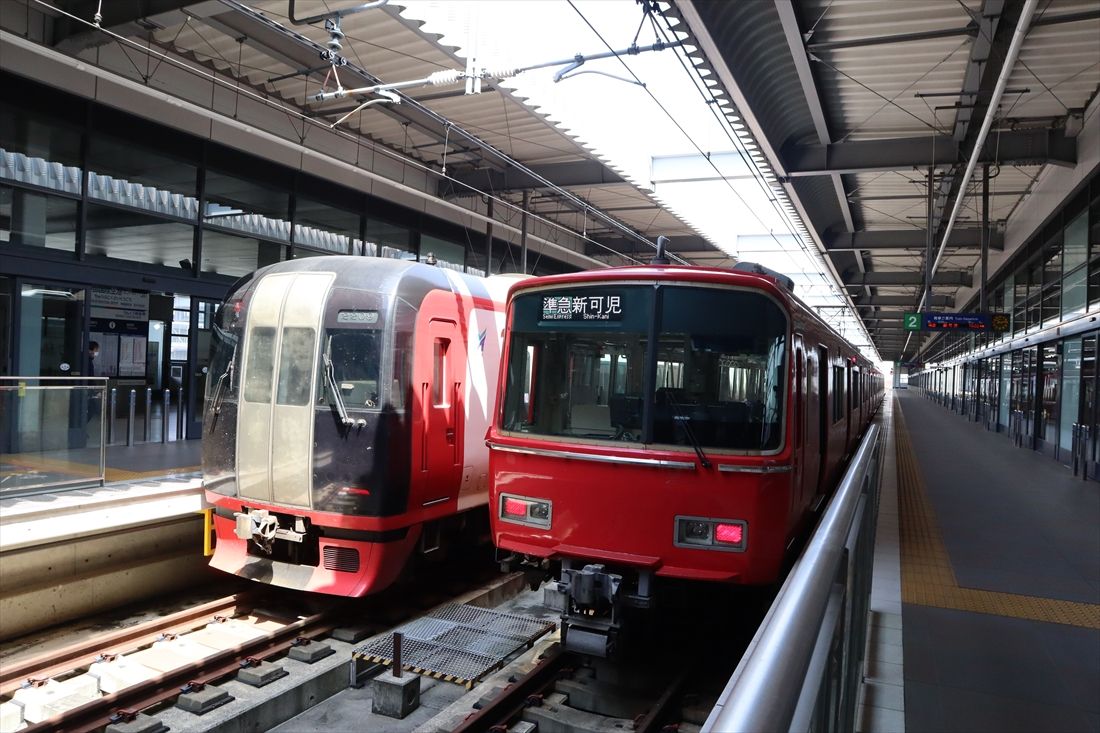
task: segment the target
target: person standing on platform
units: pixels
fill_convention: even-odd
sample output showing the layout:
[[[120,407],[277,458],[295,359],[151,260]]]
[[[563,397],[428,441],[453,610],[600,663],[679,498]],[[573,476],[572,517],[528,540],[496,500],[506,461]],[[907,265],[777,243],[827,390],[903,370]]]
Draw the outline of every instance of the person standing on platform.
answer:
[[[85,388],[89,395],[87,402],[87,421],[89,425],[89,436],[91,433],[91,425],[92,421],[98,422],[100,418],[102,403],[101,395],[97,384],[89,380]],[[89,342],[84,373],[86,377],[96,377],[95,363],[100,349],[99,343],[93,340]]]

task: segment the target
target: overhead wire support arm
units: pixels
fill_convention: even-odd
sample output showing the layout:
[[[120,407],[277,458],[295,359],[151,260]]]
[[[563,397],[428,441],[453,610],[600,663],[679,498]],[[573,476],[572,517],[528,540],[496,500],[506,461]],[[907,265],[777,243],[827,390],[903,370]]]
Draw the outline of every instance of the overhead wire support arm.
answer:
[[[306,25],[329,19],[338,18],[364,11],[381,7],[388,4],[389,0],[372,0],[359,5],[332,11],[327,11],[323,13],[305,18],[298,18],[295,14],[295,8],[296,0],[289,0],[289,19],[296,25]]]

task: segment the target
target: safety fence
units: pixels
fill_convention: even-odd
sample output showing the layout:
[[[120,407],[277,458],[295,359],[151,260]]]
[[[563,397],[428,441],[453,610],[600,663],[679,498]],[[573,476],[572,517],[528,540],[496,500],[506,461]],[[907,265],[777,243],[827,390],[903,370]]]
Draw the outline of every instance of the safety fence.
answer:
[[[181,440],[186,432],[186,396],[182,387],[162,390],[110,387],[107,377],[0,377],[0,495],[50,489],[104,484],[109,446]]]
[[[774,602],[706,722],[703,731],[854,731],[865,652],[883,451],[882,430],[877,423],[869,428],[811,539],[782,586]]]

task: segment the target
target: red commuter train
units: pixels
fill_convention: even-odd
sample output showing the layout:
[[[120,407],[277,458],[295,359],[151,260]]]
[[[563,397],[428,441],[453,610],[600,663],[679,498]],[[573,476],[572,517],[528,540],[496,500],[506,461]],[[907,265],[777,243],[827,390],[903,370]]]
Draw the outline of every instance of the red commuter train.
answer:
[[[790,279],[756,265],[740,264],[732,270],[689,267],[642,266],[542,277],[518,283],[510,292],[499,401],[489,434],[491,523],[494,541],[508,563],[547,569],[561,563],[559,586],[567,598],[563,626],[569,648],[600,655],[608,653],[626,607],[649,607],[658,577],[747,585],[777,582],[794,543],[833,488],[883,396],[883,379],[874,366],[793,295]]]
[[[391,584],[414,553],[431,554],[467,524],[486,526],[484,511],[488,490],[485,436],[496,395],[506,292],[516,276],[477,278],[415,262],[378,258],[330,256],[289,261],[262,269],[235,287],[217,314],[204,424],[203,477],[207,500],[213,505],[217,542],[211,566],[257,581],[302,590],[354,597],[376,592]]]

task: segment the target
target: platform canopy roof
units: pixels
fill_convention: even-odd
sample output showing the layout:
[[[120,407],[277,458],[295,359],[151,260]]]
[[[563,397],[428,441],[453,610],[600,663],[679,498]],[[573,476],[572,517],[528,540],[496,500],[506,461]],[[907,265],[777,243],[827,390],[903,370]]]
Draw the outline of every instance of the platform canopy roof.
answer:
[[[483,192],[520,206],[526,196],[530,211],[560,223],[587,238],[587,255],[612,264],[649,260],[657,235],[669,236],[685,261],[695,253],[710,263],[729,263],[729,259],[650,191],[626,181],[618,171],[528,105],[510,89],[484,81],[481,94],[467,95],[461,83],[403,89],[404,104],[376,104],[346,119],[344,127],[449,176],[434,194],[468,205]],[[312,98],[320,89],[335,87],[330,63],[321,57],[332,37],[323,19],[300,25],[291,21],[289,0],[202,0],[146,0],[103,3],[104,27],[213,70],[264,95],[269,95],[328,121],[335,121],[370,97],[361,95],[321,104]],[[437,36],[423,31],[421,22],[407,18],[398,2],[341,17],[341,55],[348,63],[336,69],[345,88],[425,78],[436,72],[465,69],[466,60]],[[70,53],[107,41],[85,25],[60,18],[55,45]],[[363,5],[363,0],[297,0],[295,17],[299,18]],[[97,3],[89,0],[57,0],[58,4],[81,18],[91,17]],[[544,185],[540,177],[568,190],[572,198]],[[600,219],[595,212],[603,211],[622,227]],[[482,144],[472,142],[460,129],[477,137]]]
[[[916,310],[924,293],[929,242],[936,251],[943,244],[957,199],[962,198],[925,306],[934,310],[963,308],[980,278],[975,273],[980,260],[983,167],[990,164],[989,200],[990,246],[1003,247],[1005,225],[1048,166],[1074,166],[1083,115],[1100,86],[1100,9],[1094,0],[919,0],[755,0],[751,2],[673,0],[673,10],[685,23],[700,62],[709,68],[733,102],[731,108],[760,146],[778,181],[852,296],[881,356],[891,360],[913,355],[915,346],[902,328],[901,313]],[[999,80],[1004,90],[970,181],[962,181]],[[1022,34],[1017,58],[1005,64],[1016,31]]]

